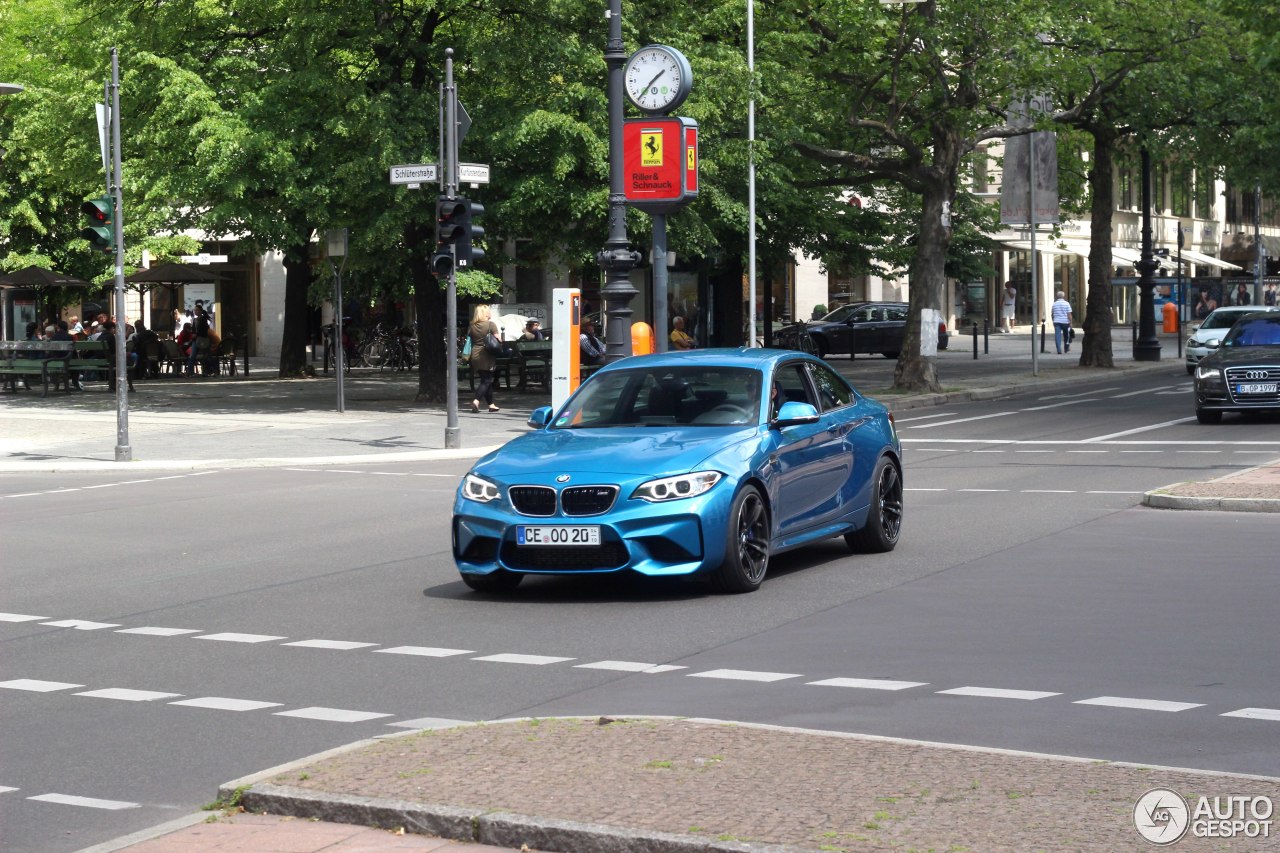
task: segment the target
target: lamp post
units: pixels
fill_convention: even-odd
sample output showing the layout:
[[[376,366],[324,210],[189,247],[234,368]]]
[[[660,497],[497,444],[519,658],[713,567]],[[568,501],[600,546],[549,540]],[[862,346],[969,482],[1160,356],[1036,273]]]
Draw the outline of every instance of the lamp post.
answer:
[[[348,228],[329,230],[326,235],[327,253],[334,276],[335,297],[334,328],[334,359],[336,378],[337,412],[345,413],[344,385],[345,351],[343,344],[343,306],[342,273],[345,268],[348,239]]]
[[[1158,265],[1153,255],[1151,211],[1151,173],[1150,154],[1144,146],[1141,153],[1142,242],[1140,259],[1135,265],[1139,273],[1137,285],[1139,289],[1138,334],[1133,347],[1134,361],[1159,361],[1161,356],[1161,346],[1155,331],[1154,310],[1154,288],[1156,284],[1154,273]]]
[[[604,248],[597,256],[598,263],[606,272],[606,282],[601,292],[608,321],[606,332],[606,363],[612,362],[631,355],[631,300],[639,293],[630,283],[630,272],[639,262],[641,254],[629,248],[626,227],[626,210],[623,139],[624,115],[624,66],[627,58],[622,37],[621,0],[609,0],[607,15],[609,22],[609,35],[604,54],[608,72],[607,96],[608,106],[610,187],[608,200],[609,212],[609,234]]]

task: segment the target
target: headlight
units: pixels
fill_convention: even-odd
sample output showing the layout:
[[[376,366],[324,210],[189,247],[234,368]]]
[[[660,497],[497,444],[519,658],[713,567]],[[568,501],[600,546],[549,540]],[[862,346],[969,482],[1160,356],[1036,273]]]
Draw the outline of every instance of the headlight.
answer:
[[[495,484],[481,477],[468,473],[465,478],[462,489],[463,496],[468,499],[479,502],[490,502],[500,498],[500,490]]]
[[[1196,348],[1202,346],[1193,336],[1187,339],[1185,346],[1188,349],[1192,348]]]
[[[653,502],[661,502],[692,497],[703,494],[714,486],[723,476],[719,471],[704,471],[652,480],[638,486],[631,497]]]
[[[1220,369],[1214,366],[1207,366],[1202,363],[1196,367],[1195,378],[1198,381],[1207,381],[1220,379]]]

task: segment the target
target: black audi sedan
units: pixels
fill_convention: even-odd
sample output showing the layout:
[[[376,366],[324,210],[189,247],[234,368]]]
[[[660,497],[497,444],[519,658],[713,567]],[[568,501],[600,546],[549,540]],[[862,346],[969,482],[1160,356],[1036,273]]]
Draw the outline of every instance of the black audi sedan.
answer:
[[[879,353],[888,358],[897,358],[902,348],[909,307],[906,302],[855,302],[841,307],[812,322],[789,325],[777,331],[774,336],[774,345],[779,348],[802,350],[821,357],[836,354],[848,354],[851,358],[860,353],[869,354]],[[940,322],[938,330],[938,348],[945,350],[950,342],[946,324]]]
[[[1201,360],[1194,371],[1195,410],[1197,419],[1202,424],[1220,423],[1224,412],[1280,412],[1280,313],[1255,312],[1241,316],[1223,338],[1219,348]]]

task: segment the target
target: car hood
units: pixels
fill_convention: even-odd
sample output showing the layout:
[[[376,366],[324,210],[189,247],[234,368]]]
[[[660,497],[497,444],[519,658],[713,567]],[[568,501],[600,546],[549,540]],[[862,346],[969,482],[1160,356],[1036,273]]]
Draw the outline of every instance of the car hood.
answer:
[[[1206,367],[1211,366],[1225,367],[1237,365],[1258,364],[1280,365],[1280,345],[1267,345],[1263,346],[1229,347],[1220,347],[1215,350],[1200,363]]]
[[[647,475],[659,476],[689,471],[711,455],[755,436],[762,427],[752,425],[748,427],[708,427],[669,429],[646,427],[575,430],[571,429],[541,430],[517,438],[480,460],[473,470],[479,473],[500,477],[586,472],[624,476]]]

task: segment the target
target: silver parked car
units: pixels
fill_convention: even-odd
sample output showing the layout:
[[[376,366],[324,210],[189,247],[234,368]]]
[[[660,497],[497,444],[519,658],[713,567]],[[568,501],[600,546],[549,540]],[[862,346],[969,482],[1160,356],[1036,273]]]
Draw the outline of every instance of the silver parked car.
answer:
[[[1185,344],[1186,371],[1189,375],[1194,374],[1197,364],[1206,356],[1217,350],[1228,331],[1239,318],[1251,312],[1280,310],[1276,307],[1228,306],[1218,308],[1209,313],[1200,325],[1192,327],[1192,331]]]

